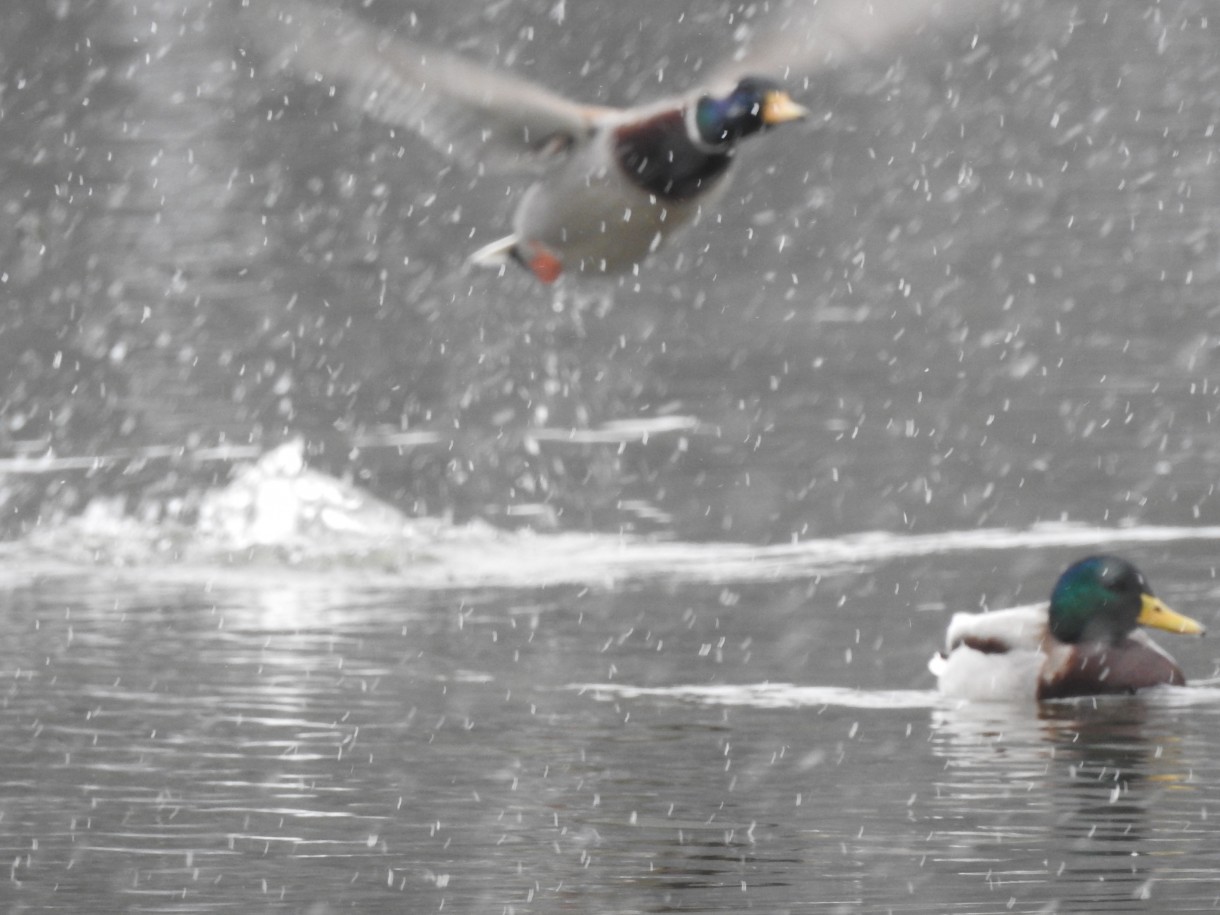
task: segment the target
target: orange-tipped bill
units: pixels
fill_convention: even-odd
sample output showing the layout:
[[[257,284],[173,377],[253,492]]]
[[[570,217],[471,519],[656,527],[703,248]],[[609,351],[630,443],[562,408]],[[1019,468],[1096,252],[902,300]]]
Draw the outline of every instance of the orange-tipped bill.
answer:
[[[810,113],[808,109],[792,100],[788,93],[780,90],[767,92],[764,98],[761,111],[761,118],[764,124],[770,126],[807,117]]]
[[[1202,624],[1171,609],[1158,599],[1145,593],[1141,599],[1141,610],[1136,622],[1141,625],[1178,634],[1204,635],[1206,630]]]

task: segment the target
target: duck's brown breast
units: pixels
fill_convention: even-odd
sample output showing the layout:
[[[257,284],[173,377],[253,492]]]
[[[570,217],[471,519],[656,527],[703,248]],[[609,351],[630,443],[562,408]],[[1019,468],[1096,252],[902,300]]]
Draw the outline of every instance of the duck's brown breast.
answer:
[[[1070,698],[1080,696],[1128,693],[1158,685],[1183,685],[1186,681],[1183,673],[1174,661],[1154,645],[1142,640],[1129,637],[1116,645],[1066,645],[1060,642],[1047,650],[1047,660],[1039,680],[1037,699]]]
[[[613,138],[614,160],[631,182],[662,200],[673,201],[687,200],[705,192],[724,175],[732,161],[731,152],[712,152],[697,146],[689,136],[683,111],[677,109],[658,113],[643,120],[621,125],[614,129]]]

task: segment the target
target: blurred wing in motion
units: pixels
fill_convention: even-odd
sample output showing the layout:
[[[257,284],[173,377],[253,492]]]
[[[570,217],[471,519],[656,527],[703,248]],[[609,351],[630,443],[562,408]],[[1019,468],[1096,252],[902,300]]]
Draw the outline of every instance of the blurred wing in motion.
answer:
[[[278,69],[286,69],[304,78],[334,83],[348,90],[368,114],[384,122],[411,128],[443,152],[470,166],[498,169],[527,168],[549,153],[564,150],[589,130],[597,118],[614,110],[581,105],[521,78],[479,66],[463,58],[383,32],[356,17],[302,0],[250,0],[248,36]]]
[[[1006,0],[787,0],[770,14],[761,17],[735,57],[716,70],[716,85],[731,83],[745,74],[763,73],[786,79],[808,76],[862,59],[896,52],[903,44],[932,29],[940,31],[971,29],[1001,14]]]

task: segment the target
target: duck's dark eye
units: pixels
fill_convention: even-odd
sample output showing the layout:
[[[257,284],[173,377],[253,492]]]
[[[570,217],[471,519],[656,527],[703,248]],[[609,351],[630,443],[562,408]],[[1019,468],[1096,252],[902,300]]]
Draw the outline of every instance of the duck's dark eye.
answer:
[[[1117,593],[1126,594],[1134,594],[1149,593],[1147,583],[1140,572],[1127,565],[1120,565],[1108,564],[1102,569],[1101,580],[1104,586]]]

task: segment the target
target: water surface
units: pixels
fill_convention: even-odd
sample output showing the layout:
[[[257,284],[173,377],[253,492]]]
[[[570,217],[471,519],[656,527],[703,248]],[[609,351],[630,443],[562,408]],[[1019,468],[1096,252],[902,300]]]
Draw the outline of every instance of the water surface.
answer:
[[[922,666],[935,644],[941,613],[914,609],[884,584],[918,571],[919,563],[890,563],[862,574],[840,573],[811,584],[643,585],[604,591],[568,586],[528,592],[363,589],[354,584],[122,587],[87,579],[48,581],[8,592],[4,649],[2,840],[11,864],[6,897],[28,910],[155,911],[702,911],[1121,911],[1210,910],[1214,903],[1215,742],[1220,692],[1206,685],[1082,704],[960,707],[937,700]],[[1209,650],[1179,639],[1191,671],[1215,672]]]

